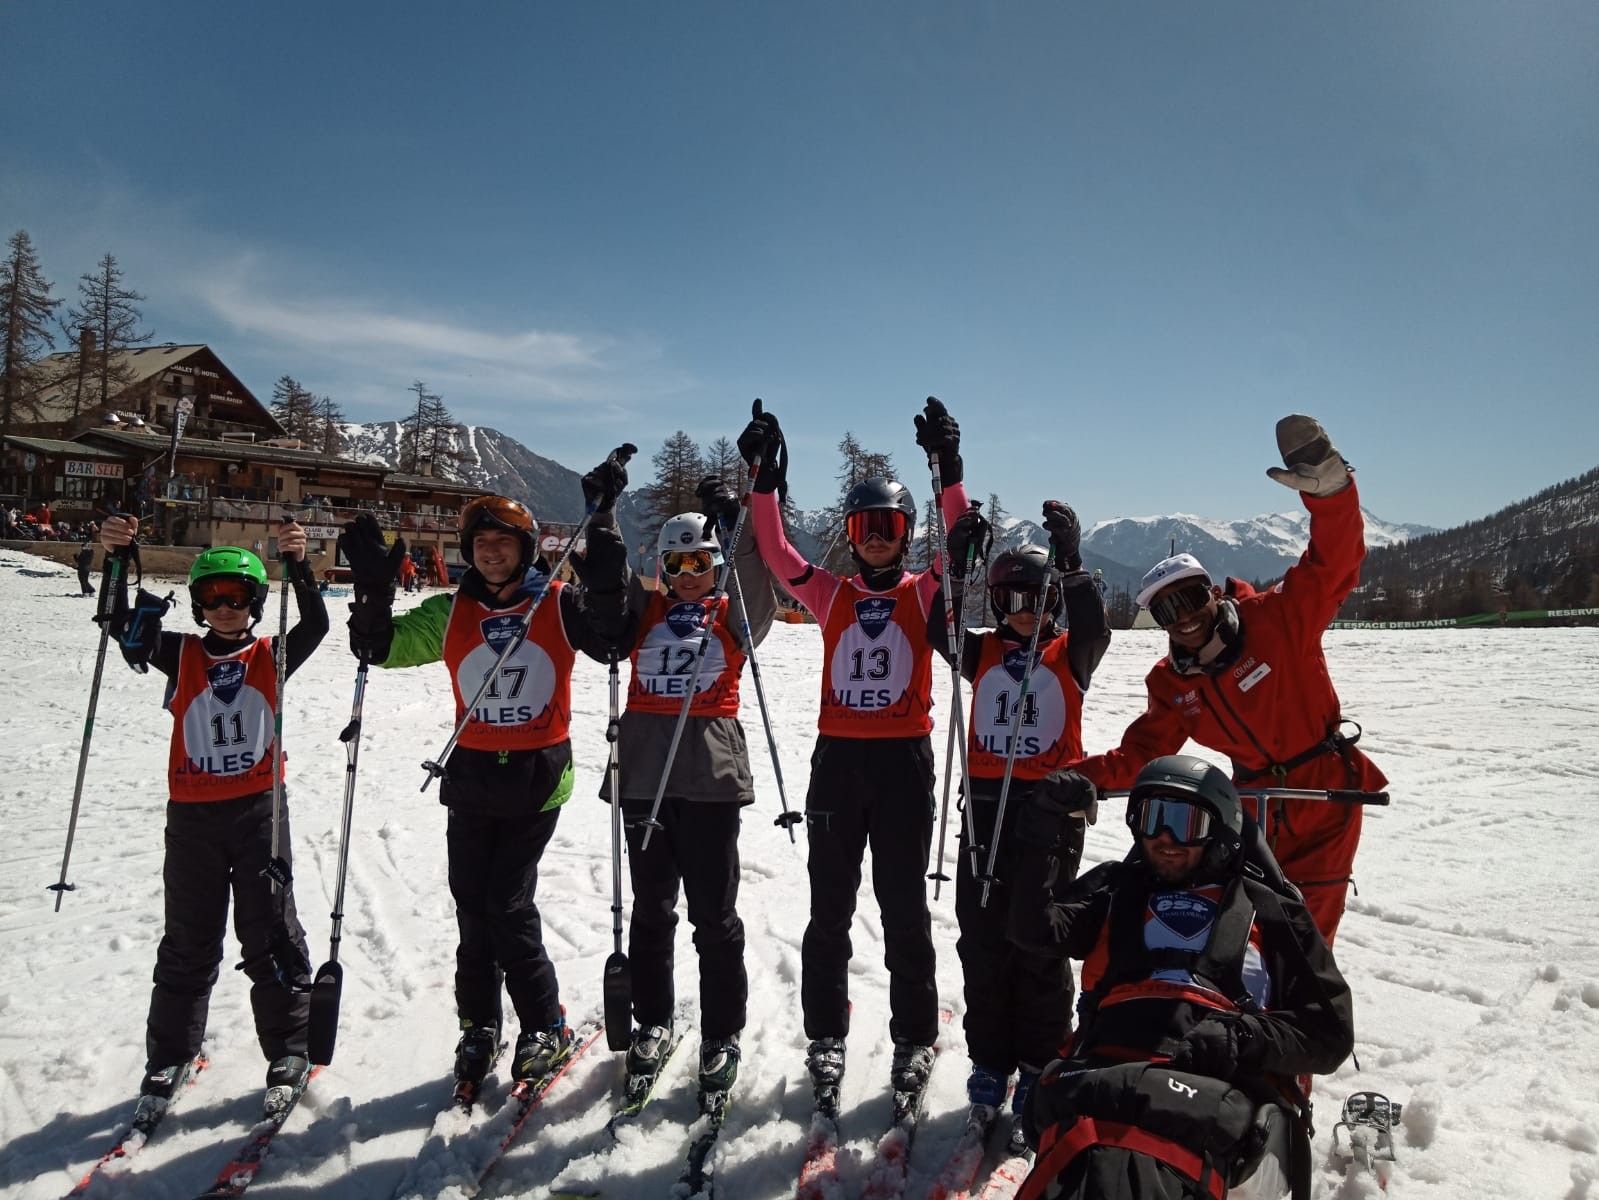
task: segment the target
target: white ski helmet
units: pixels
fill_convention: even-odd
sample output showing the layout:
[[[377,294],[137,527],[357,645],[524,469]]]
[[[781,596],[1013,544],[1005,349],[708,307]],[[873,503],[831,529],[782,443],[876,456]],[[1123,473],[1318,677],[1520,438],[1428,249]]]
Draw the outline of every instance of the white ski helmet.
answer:
[[[723,562],[721,547],[716,535],[714,524],[708,516],[693,511],[672,516],[663,524],[657,539],[658,554],[664,554],[670,551],[708,550],[712,553],[714,564],[719,567]]]

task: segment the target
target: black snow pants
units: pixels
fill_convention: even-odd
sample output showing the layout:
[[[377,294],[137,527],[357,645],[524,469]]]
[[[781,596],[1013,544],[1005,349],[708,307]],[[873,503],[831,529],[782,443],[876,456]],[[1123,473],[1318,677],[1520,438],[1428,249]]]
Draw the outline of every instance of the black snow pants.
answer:
[[[556,972],[543,947],[540,915],[534,900],[540,859],[556,827],[560,809],[515,816],[495,816],[450,808],[447,835],[449,884],[455,902],[459,932],[455,988],[458,1016],[477,1025],[501,1026],[501,980],[524,1031],[546,1029],[561,1018]]]
[[[932,1045],[938,1032],[938,1002],[934,952],[925,883],[934,822],[933,756],[929,738],[841,738],[821,735],[813,752],[806,808],[811,913],[802,948],[802,1005],[807,1037],[846,1037],[849,1027],[848,965],[852,954],[850,927],[856,906],[865,849],[871,847],[873,884],[882,922],[885,965],[890,975],[890,1034],[915,1045]]]
[[[268,1061],[290,1054],[306,1055],[309,996],[292,992],[278,982],[268,951],[280,930],[308,957],[307,947],[290,888],[277,897],[262,872],[271,857],[271,793],[250,796],[211,802],[168,803],[165,832],[164,889],[165,927],[158,949],[147,1027],[147,1070],[154,1071],[186,1061],[198,1053],[206,1027],[211,990],[219,977],[231,891],[234,928],[251,983],[251,1002],[259,1044]],[[291,862],[287,810],[280,828],[280,855]]]
[[[1015,858],[1014,826],[1031,783],[1015,780],[1007,797],[1004,824],[987,907],[981,905],[982,886],[976,877],[985,870],[998,804],[999,781],[973,780],[973,796],[965,801],[956,889],[956,912],[960,931],[957,946],[963,969],[966,1005],[964,1024],[972,1063],[1005,1075],[1024,1064],[1036,1072],[1057,1057],[1071,1026],[1074,989],[1069,959],[1030,953],[1009,940],[1007,929],[1010,899],[1007,885]],[[1061,883],[1076,877],[1084,836],[1084,822],[1078,820],[1062,851]],[[980,848],[974,865],[972,846]]]
[[[681,881],[699,961],[699,990],[702,1039],[724,1038],[745,1028],[748,987],[744,961],[745,931],[736,909],[740,872],[738,841],[741,805],[735,801],[694,801],[671,795],[664,797],[657,817],[663,828],[654,831],[647,849],[642,848],[644,825],[654,799],[625,798],[624,815],[633,903],[628,939],[634,1013],[638,1025],[671,1025],[675,1001],[673,967],[678,892]]]

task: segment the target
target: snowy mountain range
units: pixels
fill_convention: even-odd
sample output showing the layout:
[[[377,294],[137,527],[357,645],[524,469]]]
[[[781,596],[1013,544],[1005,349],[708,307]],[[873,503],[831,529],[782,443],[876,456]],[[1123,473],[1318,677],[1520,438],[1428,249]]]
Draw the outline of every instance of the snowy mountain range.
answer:
[[[1121,518],[1099,522],[1083,532],[1083,557],[1087,569],[1102,569],[1111,588],[1135,589],[1144,569],[1168,554],[1174,540],[1178,551],[1195,554],[1217,578],[1227,575],[1262,581],[1276,578],[1301,555],[1308,541],[1308,513],[1302,510],[1227,521],[1185,514]],[[582,515],[580,473],[533,452],[511,436],[491,428],[465,425],[457,427],[448,440],[460,459],[454,475],[486,490],[522,499],[543,521],[576,522]],[[398,461],[401,422],[343,425],[341,432],[341,455],[361,462],[392,464]],[[634,460],[632,487],[618,504],[618,516],[629,545],[653,542],[656,527],[639,498],[650,467],[643,453]],[[824,509],[799,510],[789,532],[794,545],[809,561],[821,561],[833,536],[830,514]],[[1427,527],[1386,522],[1367,511],[1366,532],[1368,547],[1390,546],[1434,531]],[[1037,522],[1012,517],[1003,519],[995,537],[996,548],[1048,541]]]

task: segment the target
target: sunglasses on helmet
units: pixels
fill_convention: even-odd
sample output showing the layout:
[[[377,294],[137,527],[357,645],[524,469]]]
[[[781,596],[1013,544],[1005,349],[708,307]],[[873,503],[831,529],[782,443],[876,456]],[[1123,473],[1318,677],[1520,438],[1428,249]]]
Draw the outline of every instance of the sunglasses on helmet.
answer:
[[[254,598],[253,589],[247,584],[239,580],[203,581],[195,586],[193,593],[196,602],[204,609],[226,608],[237,611],[248,610]]]
[[[908,525],[906,514],[896,509],[868,509],[849,514],[846,519],[847,536],[852,544],[863,545],[874,536],[885,542],[892,542],[905,536]]]
[[[536,531],[537,526],[530,511],[521,503],[502,496],[489,495],[472,500],[460,511],[459,530],[464,534],[487,522],[516,530]]]
[[[1038,613],[1040,609],[1040,588],[1036,586],[1019,586],[1001,584],[990,587],[990,597],[997,611],[1009,615],[1025,612]],[[1049,590],[1047,609],[1053,611],[1057,597],[1056,591],[1052,586]]]
[[[1132,812],[1130,822],[1135,836],[1154,839],[1163,829],[1168,831],[1175,842],[1186,847],[1202,844],[1210,840],[1213,818],[1209,810],[1187,800],[1167,795],[1152,795],[1141,798]]]
[[[1151,600],[1149,610],[1156,623],[1163,628],[1174,624],[1206,606],[1211,598],[1211,588],[1205,581],[1195,580]]]
[[[663,573],[670,576],[705,574],[715,566],[714,556],[710,550],[699,549],[684,551],[665,551],[660,558]]]

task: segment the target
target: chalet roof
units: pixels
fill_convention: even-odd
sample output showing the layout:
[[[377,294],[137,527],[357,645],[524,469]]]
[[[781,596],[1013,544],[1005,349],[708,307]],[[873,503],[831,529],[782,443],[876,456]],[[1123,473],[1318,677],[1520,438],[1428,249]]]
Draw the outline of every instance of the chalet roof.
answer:
[[[194,438],[186,435],[179,440],[179,452],[192,457],[236,462],[243,461],[311,468],[335,468],[344,472],[386,476],[390,472],[384,466],[344,459],[314,451],[275,446],[262,442]],[[79,435],[80,442],[92,439],[149,455],[166,454],[171,442],[170,435],[111,428],[95,428]]]
[[[98,458],[110,460],[122,459],[122,455],[78,442],[53,439],[10,435],[4,440],[9,444],[38,453],[54,456],[68,455],[85,458]]]
[[[110,356],[112,367],[127,380],[121,384],[121,395],[167,370],[184,365],[188,360],[202,355],[216,363],[239,389],[241,396],[274,426],[280,428],[270,412],[207,344],[169,344],[118,351]],[[46,421],[70,419],[69,400],[72,377],[71,369],[80,354],[76,349],[49,355],[31,365],[30,371],[37,374],[61,373],[60,382],[42,389],[37,400],[41,418]],[[113,396],[109,405],[115,408],[117,397]]]

